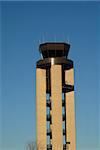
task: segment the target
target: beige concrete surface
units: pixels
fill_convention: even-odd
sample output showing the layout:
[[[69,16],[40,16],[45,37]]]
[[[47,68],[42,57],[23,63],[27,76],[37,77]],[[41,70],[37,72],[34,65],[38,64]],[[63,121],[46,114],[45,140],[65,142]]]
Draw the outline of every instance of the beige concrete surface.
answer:
[[[67,84],[74,85],[74,69],[72,68],[73,69],[67,70],[65,72],[65,83]]]
[[[51,97],[52,113],[52,142],[53,150],[63,150],[63,139],[62,124],[62,69],[60,65],[52,65],[51,68]]]
[[[75,108],[74,95],[74,91],[66,93],[66,132],[67,130],[66,134],[67,140],[69,143],[70,141],[69,150],[76,150],[76,139],[75,124],[75,110],[74,106]],[[65,74],[65,78],[66,84],[74,85],[74,70],[72,69],[68,70],[67,70]]]
[[[36,136],[37,140],[36,138],[37,144],[37,150],[47,150],[46,145],[47,140],[45,139],[47,139],[46,132],[46,70],[45,70],[38,68],[36,70],[36,129],[37,127],[36,132],[37,132],[36,134],[37,138]]]

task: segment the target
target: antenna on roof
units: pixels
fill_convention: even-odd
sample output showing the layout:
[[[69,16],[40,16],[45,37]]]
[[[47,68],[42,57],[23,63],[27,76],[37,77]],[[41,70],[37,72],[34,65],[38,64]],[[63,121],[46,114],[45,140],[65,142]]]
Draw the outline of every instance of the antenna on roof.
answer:
[[[39,49],[40,52],[40,56],[42,60],[43,58],[41,51]],[[41,40],[39,39],[38,41],[38,45],[40,45],[41,44]]]
[[[44,44],[45,40],[45,31],[42,36],[42,40],[44,41],[42,41]]]
[[[57,42],[56,35],[54,37],[54,42],[56,43]]]
[[[66,40],[65,36],[64,31],[62,34],[62,41],[66,42],[64,41],[66,41],[65,38]]]
[[[69,44],[70,43],[70,39],[68,35],[67,37],[67,43]]]

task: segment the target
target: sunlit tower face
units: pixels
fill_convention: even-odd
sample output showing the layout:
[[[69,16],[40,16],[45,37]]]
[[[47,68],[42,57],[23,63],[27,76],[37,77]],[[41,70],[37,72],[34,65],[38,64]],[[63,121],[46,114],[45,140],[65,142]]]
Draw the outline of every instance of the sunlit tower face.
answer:
[[[36,120],[37,134],[36,132],[37,140],[37,149],[42,150],[76,150],[75,125],[75,120],[74,99],[74,76],[73,61],[68,59],[68,54],[70,46],[69,44],[63,43],[42,43],[44,44],[40,44],[39,50],[42,55],[42,59],[38,61],[37,60],[36,73],[36,111],[37,117],[36,115]]]

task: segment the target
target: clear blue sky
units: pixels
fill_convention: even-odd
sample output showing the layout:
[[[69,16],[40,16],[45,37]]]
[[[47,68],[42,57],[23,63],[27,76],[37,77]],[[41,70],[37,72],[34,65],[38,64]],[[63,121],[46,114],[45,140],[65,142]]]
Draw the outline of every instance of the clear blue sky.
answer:
[[[100,45],[99,46],[100,34],[100,3],[94,2],[2,2],[1,24],[2,26],[1,31],[1,59],[2,82],[1,86],[1,108],[1,118],[0,122],[1,130],[1,141],[0,150],[25,150],[25,146],[27,142],[31,141],[35,141],[35,133],[36,129],[35,122],[36,117],[35,102],[35,80],[36,62],[40,57],[38,50],[39,42],[56,41],[66,42],[69,41],[71,45],[69,56],[74,61],[75,71],[75,91],[76,113],[77,144],[77,150],[100,150],[100,115],[99,108],[100,110],[99,79],[100,72],[99,67],[99,55],[100,55],[99,51]]]

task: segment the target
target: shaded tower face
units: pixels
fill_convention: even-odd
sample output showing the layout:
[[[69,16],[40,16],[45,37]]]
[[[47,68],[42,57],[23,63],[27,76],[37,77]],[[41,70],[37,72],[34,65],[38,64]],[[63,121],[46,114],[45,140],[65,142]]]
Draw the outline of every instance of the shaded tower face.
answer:
[[[68,59],[68,54],[70,46],[69,44],[63,43],[42,43],[44,44],[40,44],[39,50],[42,55],[42,59],[38,61],[37,60],[36,77],[36,110],[37,114],[36,118],[37,136],[37,149],[42,150],[76,150],[75,133],[75,126],[74,95],[74,76],[73,65],[73,61]]]

